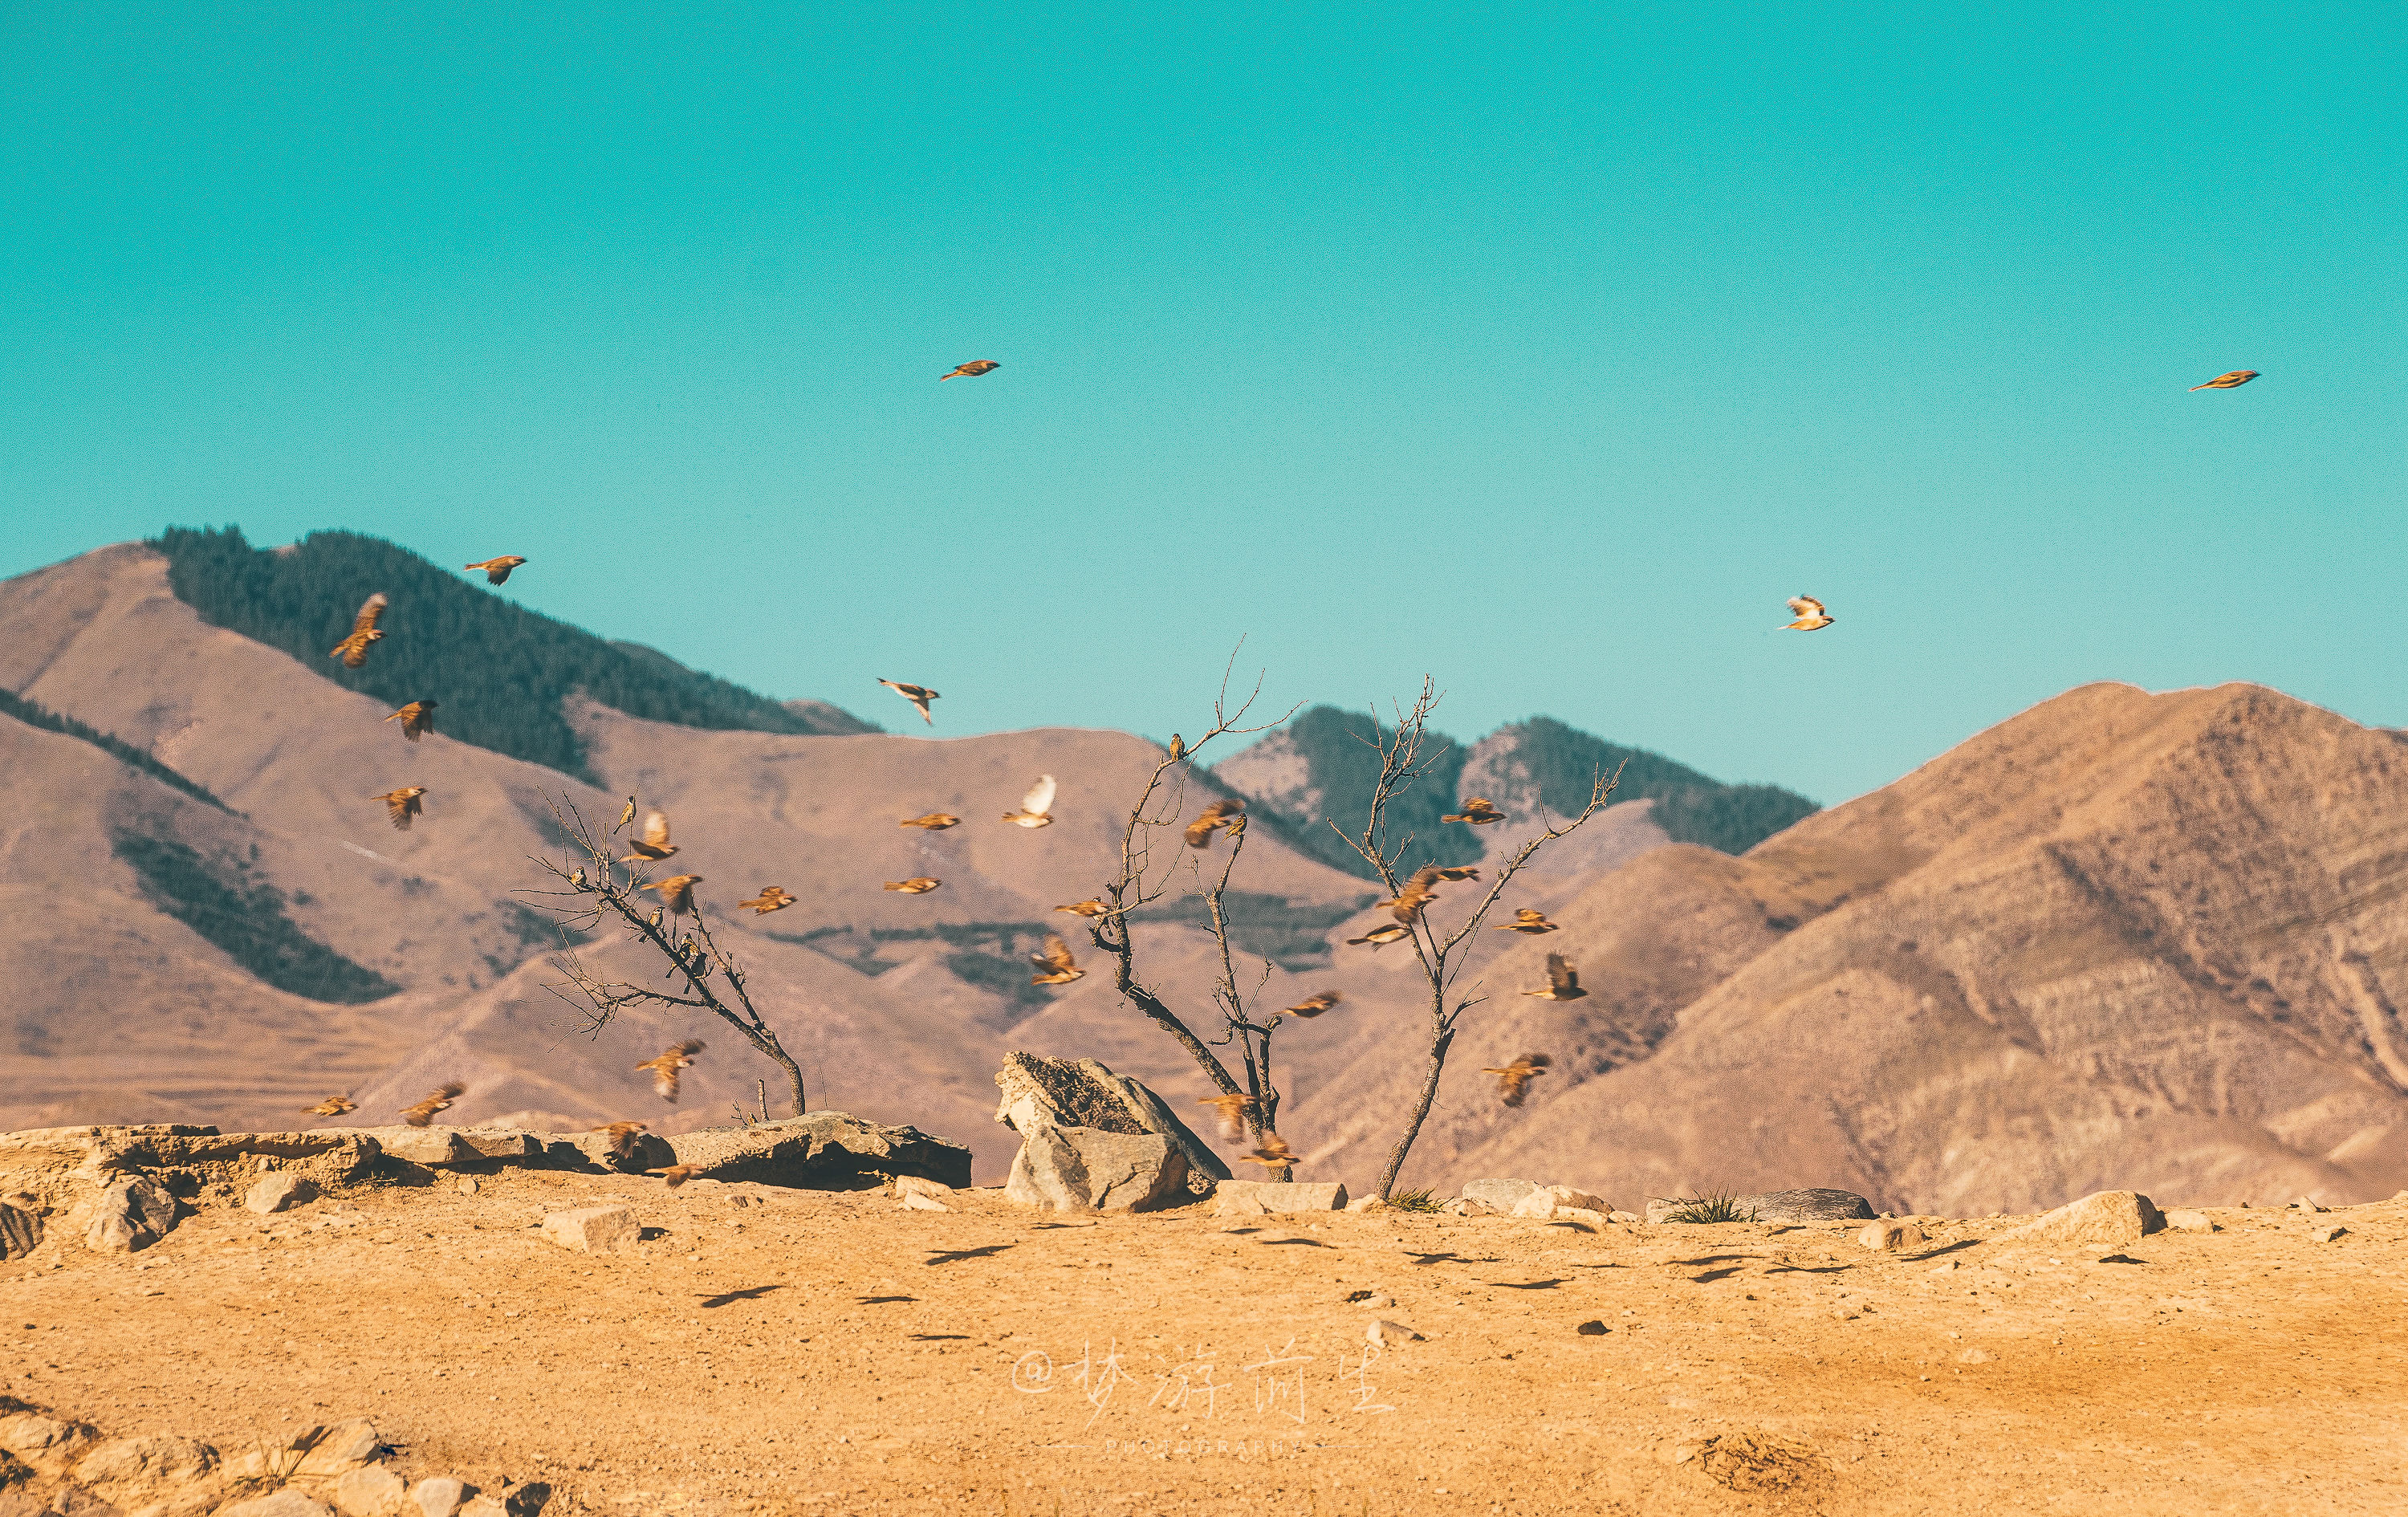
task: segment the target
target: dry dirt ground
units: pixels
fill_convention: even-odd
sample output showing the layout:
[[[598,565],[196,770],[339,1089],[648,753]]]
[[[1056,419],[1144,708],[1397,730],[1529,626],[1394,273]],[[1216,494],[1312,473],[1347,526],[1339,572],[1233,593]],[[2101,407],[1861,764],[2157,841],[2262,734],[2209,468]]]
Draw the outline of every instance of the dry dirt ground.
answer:
[[[1609,1226],[1394,1213],[1215,1219],[1205,1205],[1154,1215],[1051,1219],[966,1191],[951,1214],[905,1209],[891,1197],[517,1169],[424,1188],[363,1185],[276,1218],[212,1208],[139,1254],[100,1256],[56,1230],[32,1259],[0,1267],[1,1391],[97,1424],[103,1436],[181,1434],[236,1452],[305,1425],[366,1414],[397,1448],[398,1471],[552,1485],[551,1513],[1536,1512],[2408,1512],[2408,1201],[2305,1213],[2224,1209],[2214,1235],[2157,1234],[2117,1260],[1986,1257],[2004,1221],[1931,1222],[1932,1243],[1899,1257],[1870,1254],[1846,1225]],[[630,1200],[648,1231],[636,1252],[586,1256],[547,1242],[536,1225],[549,1210]],[[1375,1314],[1426,1336],[1382,1352],[1365,1339]]]

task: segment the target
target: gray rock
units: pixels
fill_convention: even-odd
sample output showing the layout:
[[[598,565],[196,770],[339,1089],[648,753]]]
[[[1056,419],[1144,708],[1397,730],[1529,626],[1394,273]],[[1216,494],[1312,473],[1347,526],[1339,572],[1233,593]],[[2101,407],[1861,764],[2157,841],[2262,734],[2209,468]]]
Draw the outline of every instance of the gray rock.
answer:
[[[1185,1158],[1191,1188],[1200,1193],[1211,1188],[1202,1182],[1232,1178],[1227,1166],[1150,1088],[1091,1059],[1057,1060],[1013,1051],[995,1078],[1002,1095],[996,1119],[1026,1138],[1035,1125],[1082,1126],[1125,1135],[1153,1134],[1168,1138]]]
[[[1368,1341],[1383,1348],[1393,1347],[1414,1341],[1424,1341],[1424,1336],[1408,1325],[1383,1319],[1373,1319],[1368,1326],[1366,1337]]]
[[[468,1494],[468,1488],[460,1479],[450,1477],[423,1479],[408,1491],[405,1510],[408,1517],[455,1517]]]
[[[634,1250],[640,1236],[640,1227],[631,1208],[624,1205],[608,1205],[547,1214],[541,1224],[542,1234],[551,1241],[576,1252],[618,1253]]]
[[[1732,1200],[1742,1217],[1752,1210],[1758,1223],[1797,1224],[1828,1221],[1875,1220],[1876,1214],[1866,1198],[1852,1192],[1825,1188],[1808,1188],[1737,1196]],[[1645,1219],[1650,1224],[1668,1221],[1684,1204],[1681,1198],[1650,1198],[1645,1204]]]
[[[2210,1233],[2219,1230],[2218,1225],[2202,1211],[2191,1209],[2173,1209],[2163,1212],[2164,1223],[2169,1229],[2189,1233]]]
[[[296,1469],[299,1475],[320,1477],[338,1475],[378,1459],[382,1450],[381,1440],[368,1419],[351,1419],[323,1429],[310,1443]]]
[[[296,1489],[287,1487],[257,1498],[235,1503],[217,1509],[216,1517],[332,1517],[331,1509]]]
[[[1348,1195],[1342,1182],[1231,1181],[1220,1183],[1214,1190],[1215,1212],[1269,1213],[1343,1210],[1348,1205]]]
[[[817,1189],[863,1188],[883,1177],[914,1174],[959,1188],[971,1183],[971,1155],[967,1149],[907,1126],[882,1127],[838,1111],[823,1111],[744,1127],[706,1129],[668,1138],[676,1164],[697,1166],[697,1178]]]
[[[1188,1198],[1186,1158],[1167,1136],[1146,1133],[1125,1134],[1039,1122],[1025,1135],[1006,1183],[1006,1198],[1020,1205],[1064,1210],[1143,1210],[1184,1203]]]
[[[344,1474],[335,1482],[335,1503],[344,1517],[390,1517],[400,1510],[407,1488],[404,1481],[381,1464],[366,1466]]]
[[[0,1262],[27,1257],[39,1246],[43,1236],[43,1224],[39,1214],[16,1206],[0,1203]]]
[[[318,1196],[317,1187],[304,1176],[286,1171],[276,1171],[265,1175],[251,1187],[245,1197],[245,1209],[263,1215],[279,1213],[305,1204]]]
[[[175,1226],[178,1204],[163,1183],[149,1176],[138,1176],[106,1186],[93,1199],[84,1240],[86,1247],[95,1252],[131,1252],[155,1243]]]
[[[1543,1189],[1534,1181],[1515,1179],[1481,1179],[1464,1184],[1459,1194],[1465,1199],[1480,1201],[1498,1212],[1511,1213],[1521,1201]]]

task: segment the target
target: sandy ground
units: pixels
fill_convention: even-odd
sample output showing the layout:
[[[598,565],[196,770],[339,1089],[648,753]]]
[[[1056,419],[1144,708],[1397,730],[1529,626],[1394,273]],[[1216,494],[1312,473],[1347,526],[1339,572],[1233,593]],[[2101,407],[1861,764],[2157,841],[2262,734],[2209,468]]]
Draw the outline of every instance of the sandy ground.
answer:
[[[54,1234],[30,1260],[0,1267],[1,1390],[98,1424],[104,1436],[178,1433],[237,1451],[307,1424],[366,1414],[397,1447],[400,1472],[552,1484],[551,1513],[1133,1512],[2408,1512],[2408,1202],[2330,1211],[2214,1210],[2219,1233],[2155,1235],[2116,1261],[1985,1258],[2003,1222],[1932,1223],[1933,1243],[1901,1257],[1870,1254],[1844,1225],[1608,1227],[1394,1213],[1235,1220],[1185,1211],[1052,1222],[975,1191],[952,1213],[904,1210],[893,1197],[513,1170],[432,1188],[362,1186],[280,1217],[206,1209],[143,1253],[103,1257]],[[548,1210],[627,1199],[651,1236],[626,1255],[573,1254],[535,1230]],[[1426,1339],[1377,1352],[1365,1339],[1373,1315],[1410,1324]]]

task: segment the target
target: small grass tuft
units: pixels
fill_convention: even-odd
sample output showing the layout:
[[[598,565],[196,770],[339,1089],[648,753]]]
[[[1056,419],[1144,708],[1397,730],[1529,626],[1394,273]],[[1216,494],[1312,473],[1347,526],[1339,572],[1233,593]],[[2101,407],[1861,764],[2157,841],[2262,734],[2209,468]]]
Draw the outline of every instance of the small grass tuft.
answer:
[[[1397,1210],[1429,1213],[1440,1211],[1445,1204],[1445,1200],[1426,1188],[1396,1194],[1387,1198],[1387,1205]]]
[[[1705,1224],[1749,1223],[1758,1220],[1756,1209],[1729,1193],[1716,1192],[1702,1196],[1678,1198],[1673,1211],[1667,1216],[1667,1221],[1684,1224]]]

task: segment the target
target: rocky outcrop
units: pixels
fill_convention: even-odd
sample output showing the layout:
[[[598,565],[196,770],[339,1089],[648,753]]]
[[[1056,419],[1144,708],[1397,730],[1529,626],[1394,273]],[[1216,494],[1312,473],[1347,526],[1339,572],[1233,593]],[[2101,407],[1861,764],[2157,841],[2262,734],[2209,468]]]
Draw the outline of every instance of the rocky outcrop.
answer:
[[[2130,1190],[2096,1193],[2041,1215],[2030,1222],[1993,1237],[1988,1240],[1993,1248],[2114,1248],[2132,1244],[2165,1226],[2164,1219],[2149,1197]]]
[[[883,1127],[840,1112],[824,1111],[741,1127],[706,1129],[667,1138],[676,1165],[695,1166],[695,1178],[819,1189],[863,1189],[894,1176],[915,1174],[953,1187],[969,1185],[971,1159],[968,1150],[908,1126]]]
[[[1002,1096],[994,1119],[1027,1138],[1038,1124],[1090,1128],[1108,1133],[1157,1135],[1168,1139],[1184,1158],[1190,1189],[1201,1194],[1232,1176],[1226,1164],[1146,1086],[1092,1059],[1058,1060],[1013,1051],[995,1077]]]

